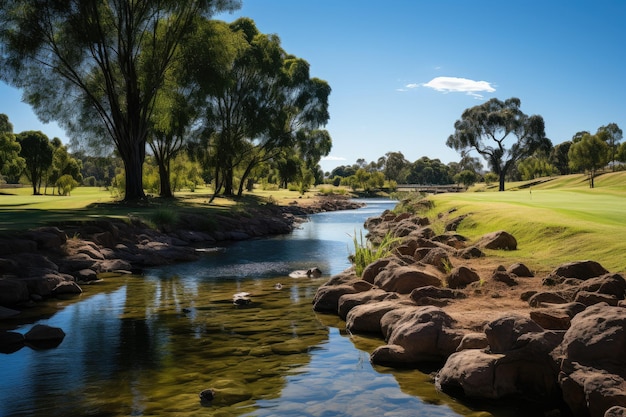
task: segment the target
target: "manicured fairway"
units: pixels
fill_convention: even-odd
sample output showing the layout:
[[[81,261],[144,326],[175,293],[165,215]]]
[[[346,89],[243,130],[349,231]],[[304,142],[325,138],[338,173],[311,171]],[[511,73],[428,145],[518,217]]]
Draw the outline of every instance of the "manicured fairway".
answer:
[[[471,192],[455,194],[444,194],[431,197],[436,205],[434,212],[442,212],[457,208],[451,216],[470,214],[468,218],[462,222],[458,232],[474,240],[486,233],[498,230],[505,230],[514,235],[518,241],[518,251],[496,253],[505,260],[510,261],[518,259],[549,269],[564,262],[587,259],[596,260],[612,272],[626,272],[626,173],[610,173],[596,179],[596,188],[590,190],[581,175],[561,177],[529,188],[518,188],[503,192]]]

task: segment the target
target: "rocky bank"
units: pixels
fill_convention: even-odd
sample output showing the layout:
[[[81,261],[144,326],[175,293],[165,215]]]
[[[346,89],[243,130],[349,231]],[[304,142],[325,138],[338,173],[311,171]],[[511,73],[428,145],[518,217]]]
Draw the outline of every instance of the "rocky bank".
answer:
[[[535,403],[543,416],[605,417],[626,416],[626,283],[623,276],[606,270],[599,263],[589,260],[570,262],[544,274],[534,274],[525,264],[499,265],[486,255],[487,250],[516,250],[516,238],[505,231],[493,232],[472,243],[455,231],[463,219],[447,213],[446,233],[435,235],[429,219],[408,213],[386,212],[365,222],[372,240],[376,241],[389,232],[402,239],[392,255],[369,264],[358,278],[351,268],[333,277],[318,289],[314,301],[315,311],[337,314],[344,319],[348,332],[377,334],[381,337],[381,345],[369,356],[373,363],[396,367],[416,366],[435,363],[440,364],[434,380],[438,388],[454,396],[490,401],[507,401],[511,399]]]
[[[242,240],[271,235],[288,233],[301,222],[306,220],[306,215],[318,212],[359,208],[361,204],[345,198],[320,197],[304,206],[295,202],[286,206],[268,205],[251,207],[243,214],[233,214],[213,215],[209,218],[198,214],[180,214],[176,223],[155,229],[138,218],[131,217],[124,219],[107,218],[86,222],[71,222],[0,235],[0,319],[19,314],[21,309],[34,306],[38,301],[51,297],[64,297],[82,293],[85,286],[97,282],[107,273],[124,274],[139,272],[144,268],[178,262],[193,261],[201,255],[197,248],[215,247],[222,242]]]

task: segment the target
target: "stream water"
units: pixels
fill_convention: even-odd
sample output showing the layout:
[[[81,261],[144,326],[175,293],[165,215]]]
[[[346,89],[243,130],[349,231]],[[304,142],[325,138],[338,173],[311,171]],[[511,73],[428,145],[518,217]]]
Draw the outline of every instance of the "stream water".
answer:
[[[216,250],[207,250],[200,261],[147,270],[143,276],[107,277],[103,283],[87,287],[80,298],[50,301],[37,309],[38,319],[1,323],[25,334],[36,322],[62,328],[67,335],[59,348],[39,351],[26,347],[12,354],[0,354],[0,416],[97,416],[101,417],[142,416],[504,416],[470,408],[435,390],[427,370],[398,370],[370,365],[368,353],[383,342],[377,338],[345,334],[343,322],[335,316],[314,313],[311,302],[316,290],[328,277],[349,267],[348,256],[355,233],[359,233],[366,218],[393,207],[394,202],[372,200],[363,209],[317,214],[290,235],[235,243]],[[325,274],[319,279],[295,279],[288,276],[291,271],[318,266]],[[232,294],[249,291],[252,303],[242,307],[233,306]],[[201,404],[198,393],[210,387],[218,393],[211,404]]]

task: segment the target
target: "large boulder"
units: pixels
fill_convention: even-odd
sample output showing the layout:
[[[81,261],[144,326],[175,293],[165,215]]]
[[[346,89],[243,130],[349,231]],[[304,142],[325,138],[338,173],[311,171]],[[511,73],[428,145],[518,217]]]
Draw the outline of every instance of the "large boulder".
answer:
[[[563,397],[575,416],[602,417],[607,410],[615,406],[626,407],[626,309],[605,304],[597,304],[587,308],[573,318],[561,344],[553,353],[561,365],[558,379],[563,393]]]
[[[560,394],[557,378],[558,367],[550,354],[562,340],[564,334],[557,332],[545,331],[525,317],[508,315],[488,324],[485,328],[489,349],[470,349],[460,350],[450,356],[436,377],[436,384],[443,391],[455,395],[485,399],[500,399],[513,397],[524,398],[531,398],[537,401],[551,401],[557,399]]]
[[[489,345],[491,353],[502,353],[516,348],[516,344],[519,338],[523,335],[530,332],[544,332],[543,328],[529,318],[516,314],[510,314],[499,318],[487,324],[484,329]]]
[[[339,299],[346,294],[352,294],[369,290],[373,288],[372,284],[354,277],[353,271],[346,271],[333,277],[326,283],[318,288],[313,300],[313,310],[320,312],[338,313],[339,303]]]
[[[397,292],[403,294],[407,294],[416,288],[432,285],[433,286],[441,286],[441,280],[434,269],[415,266],[401,266],[392,268],[386,268],[375,277],[374,284],[380,288],[390,292]]]
[[[340,297],[338,303],[338,315],[345,320],[347,315],[351,309],[358,305],[359,305],[374,301],[382,301],[386,299],[397,299],[398,295],[395,293],[390,293],[381,289],[375,288],[369,289],[371,290],[355,293],[345,294]]]
[[[505,231],[497,231],[485,235],[480,238],[477,246],[487,249],[500,250],[517,250],[517,242],[514,236]]]
[[[474,282],[480,281],[480,277],[476,271],[465,266],[459,266],[452,269],[446,278],[446,281],[449,288],[456,289],[463,288],[470,284]]]
[[[559,330],[566,330],[570,327],[571,319],[586,308],[584,304],[573,302],[572,303],[545,305],[545,307],[534,309],[530,311],[530,318],[544,329]]]
[[[607,274],[609,271],[605,269],[602,265],[595,261],[587,260],[571,262],[569,262],[558,267],[552,271],[551,276],[558,276],[566,278],[575,278],[585,280]]]
[[[356,306],[349,311],[346,318],[346,327],[349,331],[357,333],[376,333],[382,335],[381,323],[380,322],[382,317],[388,312],[395,309],[402,308],[407,306],[407,302],[401,302],[394,300],[390,301],[386,300],[384,301],[367,303]]]
[[[8,279],[0,278],[0,306],[14,306],[29,300],[30,296],[27,283],[18,279]]]
[[[437,361],[442,361],[455,351],[463,336],[463,332],[453,329],[454,320],[440,308],[429,306],[423,307],[409,307],[388,311],[381,319],[381,329],[387,337],[387,345],[379,347],[372,352],[370,359],[373,363],[382,364],[406,364]]]

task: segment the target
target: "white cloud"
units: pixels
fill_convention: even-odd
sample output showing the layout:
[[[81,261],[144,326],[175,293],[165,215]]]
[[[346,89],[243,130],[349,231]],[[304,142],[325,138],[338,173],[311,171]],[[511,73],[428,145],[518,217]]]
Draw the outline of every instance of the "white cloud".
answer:
[[[436,77],[426,83],[420,84],[412,83],[405,86],[406,89],[413,89],[419,87],[427,87],[444,93],[457,92],[463,92],[469,95],[479,98],[484,97],[478,92],[495,92],[496,90],[488,81],[477,81],[464,78],[454,77]]]
[[[347,159],[343,157],[331,156],[330,155],[321,158],[322,161],[346,161]]]

